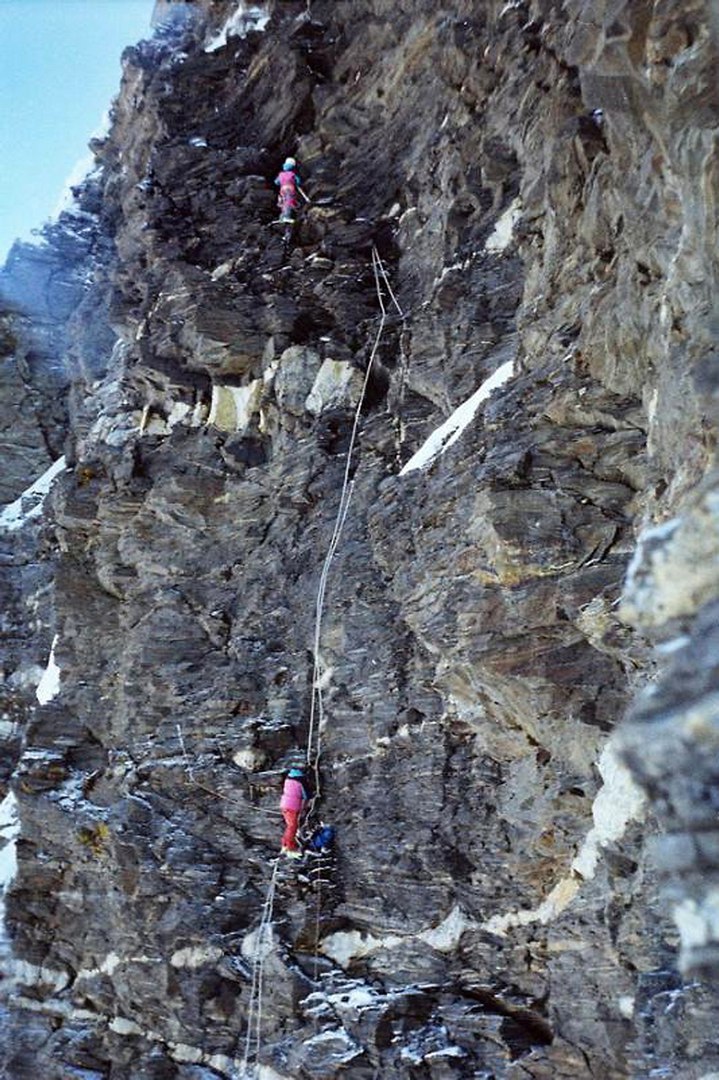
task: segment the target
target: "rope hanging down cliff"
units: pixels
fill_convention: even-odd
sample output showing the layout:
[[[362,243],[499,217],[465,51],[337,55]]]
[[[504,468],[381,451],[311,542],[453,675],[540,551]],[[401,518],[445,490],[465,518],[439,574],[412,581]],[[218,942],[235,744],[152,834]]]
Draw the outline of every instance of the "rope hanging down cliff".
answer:
[[[263,908],[262,917],[256,932],[252,968],[252,977],[247,1016],[247,1027],[244,1052],[240,1077],[249,1077],[255,1073],[257,1067],[249,1065],[250,1057],[254,1057],[255,1063],[259,1054],[261,1039],[264,969],[264,962],[272,944],[272,932],[273,912],[279,862],[279,857],[273,861],[272,874]]]
[[[381,313],[380,321],[367,364],[364,379],[355,413],[347,455],[340,498],[331,539],[321,572],[315,607],[315,627],[313,649],[312,693],[306,751],[306,759],[314,774],[314,792],[308,811],[309,816],[320,793],[319,764],[324,716],[323,687],[324,670],[320,654],[321,632],[328,575],[343,530],[354,488],[354,480],[349,479],[362,410],[373,365],[387,321],[388,313],[382,289],[384,285],[400,317],[404,320],[404,313],[393,291],[377,248],[372,246],[372,263],[376,292]]]
[[[405,317],[392,289],[379,253],[373,245],[372,264],[376,290],[381,316],[368,361],[358,402],[355,411],[338,508],[328,549],[321,571],[315,606],[315,624],[313,650],[312,696],[306,750],[306,760],[314,769],[314,793],[308,809],[308,817],[320,795],[319,764],[324,713],[322,682],[324,671],[320,656],[321,631],[328,577],[347,516],[355,481],[349,478],[362,410],[373,365],[388,318],[388,313],[383,292],[383,284],[401,319]],[[247,1027],[241,1077],[255,1076],[261,1042],[264,969],[265,956],[271,947],[273,911],[279,860],[275,859],[261,919],[255,938]],[[318,888],[316,911],[315,974],[317,978],[317,957],[321,900],[321,893]],[[250,1066],[250,1058],[254,1058],[254,1063]]]

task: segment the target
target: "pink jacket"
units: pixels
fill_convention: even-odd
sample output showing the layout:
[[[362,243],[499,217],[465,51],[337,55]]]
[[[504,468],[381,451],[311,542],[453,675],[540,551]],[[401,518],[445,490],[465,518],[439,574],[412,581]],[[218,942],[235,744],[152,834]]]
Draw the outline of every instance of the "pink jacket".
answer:
[[[285,779],[280,805],[281,810],[292,810],[297,811],[301,810],[306,797],[302,783],[298,780],[289,777]]]
[[[282,193],[288,188],[294,194],[299,183],[299,178],[293,170],[282,170],[278,175],[274,183],[279,186]]]

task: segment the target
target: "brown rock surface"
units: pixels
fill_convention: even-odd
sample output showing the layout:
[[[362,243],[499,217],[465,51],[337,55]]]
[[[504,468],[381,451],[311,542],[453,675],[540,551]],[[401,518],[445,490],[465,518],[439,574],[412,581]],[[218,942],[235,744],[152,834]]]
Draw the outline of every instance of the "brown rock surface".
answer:
[[[54,484],[44,516],[6,534],[15,671],[56,632],[57,693],[30,708],[27,677],[5,685],[15,731],[6,767],[19,808],[18,872],[6,896],[6,1002],[1,1035],[7,1079],[209,1080],[214,1077],[446,1080],[458,1078],[710,1077],[719,1066],[715,1044],[717,922],[715,390],[717,27],[703,4],[584,3],[279,0],[258,5],[159,3],[157,35],[125,53],[123,83],[92,190],[101,254],[85,293],[62,316],[61,378],[70,381],[68,467]],[[316,815],[338,830],[332,856],[278,864],[280,775],[308,745],[315,763]],[[287,251],[274,228],[274,175],[286,152],[297,156],[312,204],[304,208]],[[328,571],[316,659],[316,603],[337,521],[344,524]],[[355,444],[352,425],[370,362]]]

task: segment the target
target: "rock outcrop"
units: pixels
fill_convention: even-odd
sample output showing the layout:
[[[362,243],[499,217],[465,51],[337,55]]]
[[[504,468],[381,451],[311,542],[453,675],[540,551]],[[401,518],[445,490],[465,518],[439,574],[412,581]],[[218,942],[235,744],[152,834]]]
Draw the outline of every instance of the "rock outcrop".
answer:
[[[59,293],[44,248],[14,254],[1,280],[5,301],[3,427],[23,397],[3,491],[7,604],[5,818],[18,871],[6,873],[3,1052],[8,1079],[208,1080],[212,1077],[313,1078],[709,1078],[719,1067],[715,1045],[718,860],[716,856],[716,396],[715,391],[717,22],[703,4],[596,3],[279,0],[266,4],[163,0],[153,39],[128,49],[109,136],[93,146],[98,169],[79,192],[76,219],[58,223]],[[309,754],[314,817],[336,827],[332,853],[278,862],[282,771]],[[273,179],[286,152],[297,156],[310,198],[287,246],[274,226]],[[41,514],[23,491],[64,453]],[[46,275],[42,305],[26,268]]]

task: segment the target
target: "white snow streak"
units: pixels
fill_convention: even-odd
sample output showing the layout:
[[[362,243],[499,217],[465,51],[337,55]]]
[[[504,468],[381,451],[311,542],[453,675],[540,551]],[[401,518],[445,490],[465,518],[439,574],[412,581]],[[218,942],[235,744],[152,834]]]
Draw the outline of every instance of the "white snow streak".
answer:
[[[431,947],[441,952],[450,952],[455,950],[464,931],[474,925],[459,907],[455,906],[447,916],[438,926],[418,934],[419,938]]]
[[[54,660],[55,649],[58,639],[57,633],[53,640],[47,666],[37,687],[36,692],[36,696],[40,705],[44,705],[53,699],[59,693],[60,687],[60,669]]]
[[[340,992],[326,996],[318,995],[327,1001],[338,1013],[347,1012],[355,1012],[361,1009],[377,1007],[378,1001],[378,996],[375,990],[367,986],[357,986],[346,992]]]
[[[551,891],[542,903],[535,909],[513,912],[493,916],[481,927],[488,932],[504,936],[510,929],[535,923],[546,924],[561,914],[578,893],[580,884],[578,879],[568,877],[561,880]]]
[[[4,896],[14,879],[17,870],[16,847],[16,841],[19,831],[19,826],[16,797],[12,792],[8,793],[0,804],[0,841],[3,845],[0,851],[0,895]]]
[[[143,1029],[135,1022],[124,1017],[113,1017],[108,1026],[110,1030],[119,1035],[144,1035]]]
[[[322,952],[343,967],[347,966],[351,960],[364,957],[380,950],[388,950],[400,947],[410,936],[423,942],[437,951],[446,952],[455,950],[464,931],[475,925],[456,905],[438,926],[428,928],[413,935],[401,934],[388,934],[381,937],[368,933],[357,931],[339,931],[325,938],[322,945]]]
[[[492,233],[488,238],[484,246],[484,252],[489,253],[500,253],[506,250],[510,243],[514,227],[521,214],[521,200],[517,197],[510,204],[498,220]]]
[[[624,833],[629,822],[642,816],[645,804],[645,795],[635,783],[628,769],[619,758],[611,742],[604,747],[598,762],[598,768],[604,782],[594,801],[592,810],[594,823],[572,865],[572,869],[588,880],[594,877],[599,856],[599,848],[620,838]]]
[[[223,950],[217,946],[189,947],[178,950],[171,955],[170,962],[173,967],[180,968],[198,969],[203,966],[217,962],[223,956]]]
[[[256,4],[250,4],[241,0],[238,8],[229,18],[217,34],[209,41],[204,50],[207,54],[218,50],[226,45],[229,37],[244,37],[252,30],[263,31],[270,19],[270,14],[262,7]]]
[[[9,792],[0,804],[0,870],[0,961],[6,973],[8,962],[12,955],[11,945],[6,930],[5,922],[7,893],[17,873],[17,861],[16,846],[20,828],[17,801],[14,793]]]
[[[510,360],[501,365],[489,378],[484,381],[474,394],[457,408],[444,423],[431,434],[420,448],[401,469],[400,476],[417,469],[421,469],[430,464],[456,441],[473,419],[479,407],[490,395],[493,391],[508,381],[514,373],[514,361]]]
[[[673,907],[673,916],[680,934],[682,949],[686,952],[701,949],[714,944],[719,937],[719,891],[711,888],[707,894],[698,901],[687,897]]]
[[[65,456],[62,456],[11,504],[6,505],[0,514],[0,530],[11,532],[20,529],[29,521],[37,517],[41,514],[45,498],[55,477],[66,468]]]
[[[579,892],[583,881],[594,878],[600,854],[600,848],[621,838],[630,821],[642,818],[645,805],[645,795],[634,782],[629,771],[619,758],[613,744],[607,742],[599,758],[598,767],[604,783],[596,797],[592,808],[594,825],[587,835],[578,854],[571,865],[571,875],[561,879],[537,908],[492,916],[482,927],[489,932],[504,935],[510,929],[536,922],[544,924],[559,916]]]

